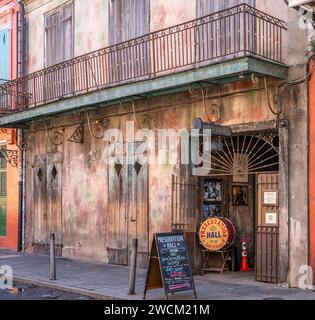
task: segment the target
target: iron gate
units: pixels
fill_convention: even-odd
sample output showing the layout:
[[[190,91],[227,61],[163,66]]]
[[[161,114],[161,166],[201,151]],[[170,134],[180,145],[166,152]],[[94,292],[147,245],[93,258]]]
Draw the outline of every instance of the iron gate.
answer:
[[[192,177],[187,174],[178,176],[174,175],[172,177],[172,221],[171,223],[172,231],[182,231],[185,233],[188,246],[188,252],[189,254],[193,272],[196,272],[196,268],[198,264],[199,257],[197,251],[198,242],[197,235],[197,227],[200,222],[200,212],[201,206],[200,195],[201,195],[199,181],[198,177]]]
[[[264,193],[268,192],[276,195],[278,194],[279,174],[259,174],[257,184],[257,196],[258,200],[256,238],[256,281],[272,283],[279,283],[279,236],[278,213],[279,215],[278,207],[278,203],[266,203],[264,200]],[[276,217],[275,220],[268,220],[268,215],[272,215],[272,217]]]

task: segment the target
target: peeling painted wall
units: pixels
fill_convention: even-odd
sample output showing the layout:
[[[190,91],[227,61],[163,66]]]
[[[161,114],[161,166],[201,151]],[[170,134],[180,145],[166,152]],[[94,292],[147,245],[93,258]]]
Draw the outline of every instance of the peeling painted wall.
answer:
[[[64,137],[64,143],[59,146],[53,146],[47,138],[43,128],[43,122],[35,124],[28,135],[32,142],[32,149],[27,152],[27,188],[32,191],[27,193],[27,210],[28,218],[27,238],[28,250],[32,250],[31,244],[34,231],[34,222],[32,202],[33,187],[32,182],[32,164],[36,155],[58,152],[63,153],[62,172],[62,229],[63,255],[67,257],[97,261],[107,261],[107,245],[108,227],[107,220],[108,168],[104,161],[105,142],[91,137],[86,127],[84,144],[77,144],[67,141],[77,127],[67,127],[78,119],[73,116],[66,116],[47,122],[48,126],[65,126]],[[152,98],[148,101],[137,102],[135,107],[143,112],[149,107],[150,111],[146,112],[152,119],[153,129],[172,128],[176,129],[191,128],[194,117],[200,117],[206,120],[200,95],[192,98],[189,93],[182,93]],[[149,228],[150,242],[155,232],[171,231],[171,178],[173,173],[178,172],[177,164],[154,165],[149,167]],[[220,99],[222,106],[222,124],[236,124],[270,120],[274,118],[268,109],[263,91],[258,90],[258,92],[242,93]],[[91,119],[108,117],[110,121],[110,128],[118,128],[124,131],[126,121],[134,119],[130,102],[123,105],[105,108],[90,113]],[[256,86],[249,81],[242,84],[236,83],[224,86],[224,90],[237,90]],[[217,93],[216,88],[208,90],[208,95]],[[151,110],[155,105],[157,110]],[[119,116],[120,112],[127,114]],[[86,121],[83,115],[82,121]]]
[[[196,18],[196,2],[192,1],[172,0],[173,1],[165,0],[151,0],[151,32],[161,29],[173,26]]]
[[[107,46],[108,42],[108,2],[101,0],[91,0],[87,1],[77,0],[74,3],[74,56],[76,56],[90,52]],[[53,9],[68,2],[68,0],[36,0],[26,6],[26,16],[28,23],[28,72],[30,73],[44,68],[44,15]]]
[[[301,266],[308,265],[308,244],[309,240],[308,207],[308,190],[307,186],[308,178],[308,125],[308,86],[306,82],[299,85],[294,85],[287,89],[286,94],[284,94],[282,103],[284,110],[284,118],[289,120],[289,125],[288,129],[289,133],[289,158],[288,169],[289,193],[288,198],[289,206],[287,214],[289,232],[288,239],[290,257],[288,280],[291,286],[298,286],[298,281],[300,277],[299,270]],[[290,79],[298,79],[302,77],[306,74],[306,65],[290,69]]]
[[[64,144],[58,147],[64,156],[62,176],[64,189],[62,201],[63,214],[64,252],[65,256],[97,260],[106,260],[106,193],[106,178],[107,170],[98,158],[95,162],[90,162],[93,157],[97,158],[104,147],[103,142],[87,140],[83,146]],[[299,266],[308,263],[308,204],[306,183],[308,174],[307,153],[307,95],[306,84],[299,87],[291,88],[285,96],[283,103],[285,119],[289,119],[290,133],[289,201],[288,224],[289,228],[288,239],[291,254],[288,281],[293,286],[297,286]],[[108,14],[106,1],[94,0],[84,1],[75,1],[75,56],[107,45]],[[268,1],[256,0],[257,8],[288,22],[288,32],[284,35],[283,53],[285,63],[291,66],[306,63],[304,53],[307,48],[308,34],[299,27],[300,14],[287,7],[283,1],[266,0]],[[214,103],[223,104],[221,124],[231,125],[246,122],[259,122],[275,119],[267,107],[265,94],[262,89],[247,94],[228,97],[223,99],[213,99]],[[168,231],[170,227],[170,178],[175,169],[171,164],[162,167],[154,166],[150,169],[150,235],[157,231]],[[28,60],[29,72],[41,69],[44,64],[43,38],[44,32],[44,13],[65,2],[61,0],[39,0],[30,2],[27,9],[29,40],[29,55]],[[194,118],[199,116],[206,120],[201,102],[187,103],[187,94],[159,97],[158,103],[177,104],[166,109],[160,109],[152,113],[155,120],[154,126],[158,128],[166,125],[172,128],[190,128]],[[184,1],[151,0],[150,26],[153,31],[193,19],[196,15],[196,1]],[[43,132],[32,134],[34,149],[28,153],[28,165],[30,169],[32,158],[37,154],[44,154],[52,150]],[[240,82],[225,86],[224,90],[245,89],[252,86],[252,83]],[[297,79],[305,74],[305,67],[297,67],[290,70],[290,79]],[[112,118],[112,123],[122,126],[131,115]],[[122,107],[109,108],[106,112],[120,112]],[[28,204],[30,220],[32,216],[30,198]],[[31,184],[30,170],[28,174],[29,188]],[[27,235],[31,242],[32,229]],[[66,128],[66,134],[70,135],[70,130]],[[294,240],[293,235],[301,241]],[[93,202],[94,210],[90,210]],[[72,122],[71,116],[67,121]],[[92,211],[93,215],[88,215]]]
[[[256,0],[256,8],[273,16],[281,19],[287,23],[287,32],[284,33],[283,40],[283,44],[282,51],[284,62],[290,66],[299,64],[300,63],[306,63],[305,53],[307,49],[308,45],[308,33],[306,29],[300,28],[301,18],[301,14],[295,10],[287,6],[284,0],[275,1],[273,0]],[[298,43],[298,45],[293,45],[293,43]]]
[[[94,0],[84,1],[80,0],[75,2],[75,46],[74,44],[75,52],[74,56],[78,56],[82,54],[106,47],[108,44],[108,1],[100,0]]]
[[[310,126],[309,124],[310,131],[309,135],[310,147],[309,162],[310,160],[309,181],[310,184],[309,189],[309,195],[310,197],[309,202],[310,208],[309,212],[310,230],[310,243],[309,254],[310,264],[313,270],[313,281],[315,285],[315,74],[314,71],[310,80],[309,91],[310,99],[309,103],[310,121]],[[310,65],[310,69],[315,67],[315,63],[314,58]]]

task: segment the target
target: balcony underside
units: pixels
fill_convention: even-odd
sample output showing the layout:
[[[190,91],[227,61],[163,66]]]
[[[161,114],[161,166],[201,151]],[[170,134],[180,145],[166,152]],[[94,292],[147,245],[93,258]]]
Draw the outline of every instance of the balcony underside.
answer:
[[[20,128],[27,127],[30,122],[40,118],[46,118],[65,115],[70,113],[74,110],[82,108],[89,109],[93,109],[110,106],[119,103],[123,98],[145,96],[145,95],[158,96],[180,92],[187,91],[189,85],[198,82],[203,82],[211,84],[221,84],[240,80],[239,76],[242,72],[246,77],[250,77],[253,72],[257,76],[268,76],[284,80],[287,76],[288,68],[286,65],[265,59],[252,56],[241,58],[196,69],[179,73],[174,73],[156,78],[122,85],[101,90],[73,97],[69,97],[37,107],[10,114],[6,114],[0,118],[0,127],[5,128]]]

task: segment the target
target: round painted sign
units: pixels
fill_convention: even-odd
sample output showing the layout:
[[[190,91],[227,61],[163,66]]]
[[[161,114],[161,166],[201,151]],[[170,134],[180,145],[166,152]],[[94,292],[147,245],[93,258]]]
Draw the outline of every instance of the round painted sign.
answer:
[[[210,218],[204,221],[201,225],[199,231],[199,237],[201,245],[206,249],[210,251],[217,251],[224,250],[228,248],[233,244],[235,237],[235,230],[233,225],[231,221],[225,218],[215,217],[217,218]]]

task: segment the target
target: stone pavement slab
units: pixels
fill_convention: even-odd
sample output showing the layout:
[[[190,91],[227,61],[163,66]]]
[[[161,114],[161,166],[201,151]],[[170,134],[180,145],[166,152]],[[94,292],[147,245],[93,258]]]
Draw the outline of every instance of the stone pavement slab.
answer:
[[[135,300],[142,299],[146,274],[146,270],[137,269],[136,291],[136,295],[128,295],[129,273],[129,267],[111,265],[99,263],[91,263],[61,258],[57,258],[57,281],[49,281],[49,257],[13,252],[6,250],[0,249],[0,266],[4,265],[8,265],[13,268],[14,278],[17,280],[83,294],[100,299],[124,299]],[[209,300],[284,300],[315,300],[315,292],[296,289],[283,288],[277,285],[254,282],[253,274],[227,273],[222,276],[218,274],[210,274],[203,277],[199,276],[194,276],[198,299]],[[147,295],[147,299],[165,300],[163,288],[157,290],[148,291]],[[191,291],[187,291],[170,297],[170,299],[176,299],[180,300],[185,299],[194,300],[193,295]]]

